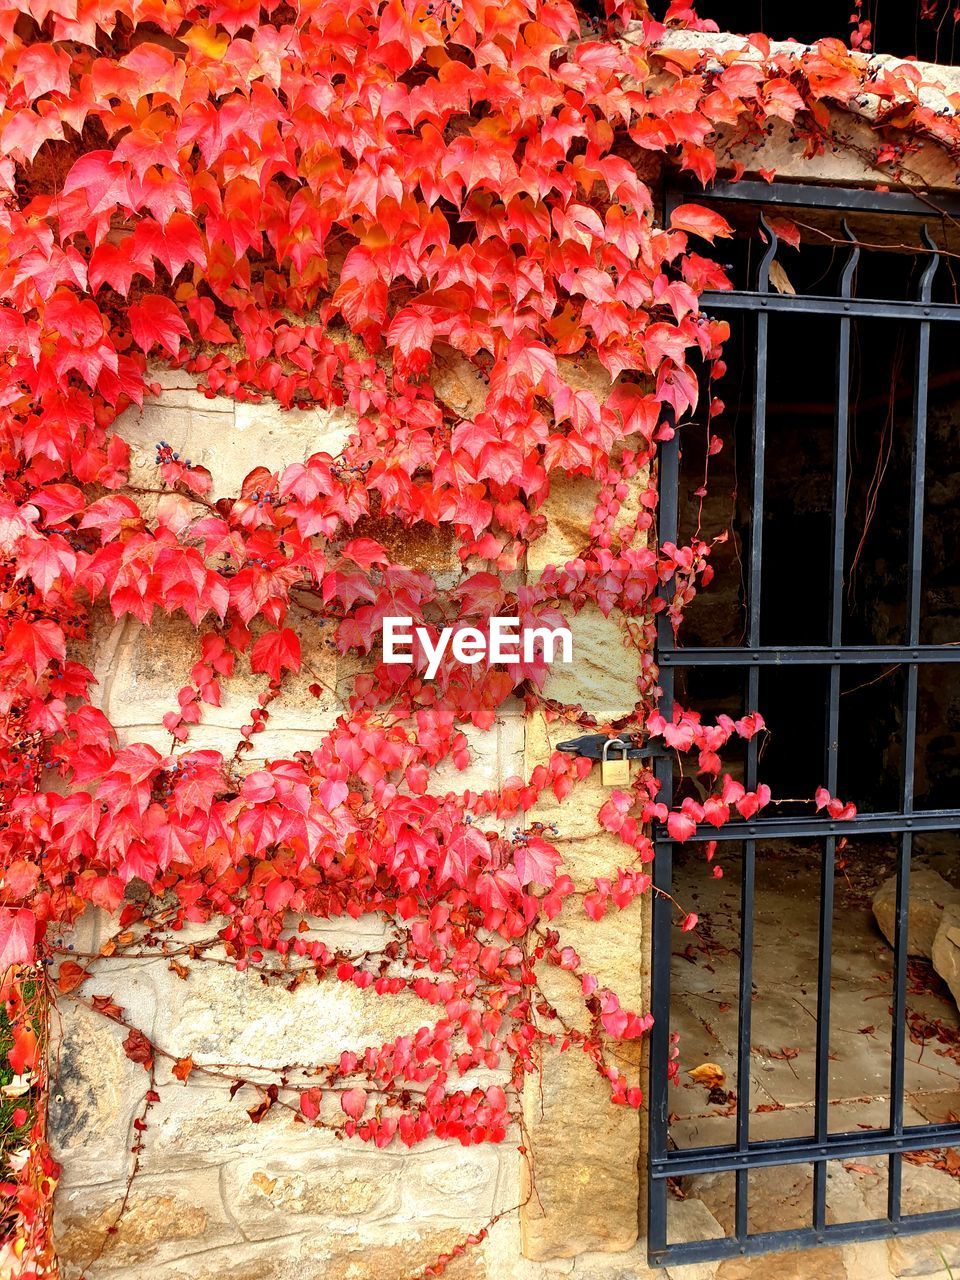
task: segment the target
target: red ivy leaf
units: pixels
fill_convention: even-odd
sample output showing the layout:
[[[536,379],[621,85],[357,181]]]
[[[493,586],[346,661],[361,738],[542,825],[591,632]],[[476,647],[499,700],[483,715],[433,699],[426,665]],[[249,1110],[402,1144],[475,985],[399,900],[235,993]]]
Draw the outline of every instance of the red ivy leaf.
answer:
[[[161,295],[145,294],[141,302],[132,305],[128,312],[131,329],[135,342],[146,354],[156,346],[161,346],[174,356],[179,354],[180,338],[189,338],[189,330],[173,301]]]
[[[18,659],[28,665],[38,677],[52,659],[61,660],[65,657],[65,638],[60,626],[47,619],[39,619],[32,621],[18,620],[9,628],[4,648],[7,656]]]
[[[342,1110],[350,1117],[355,1120],[359,1120],[363,1115],[367,1101],[367,1094],[363,1089],[355,1088],[343,1092],[340,1099]]]
[[[682,843],[693,835],[696,829],[696,824],[692,817],[685,813],[673,812],[668,815],[667,822],[667,827],[670,838]]]
[[[690,231],[711,242],[717,237],[731,237],[732,229],[723,217],[716,212],[699,205],[690,203],[678,206],[671,214],[671,228]]]
[[[279,681],[284,670],[299,671],[301,663],[301,649],[298,637],[292,629],[285,628],[279,631],[269,631],[257,639],[252,648],[250,662],[252,671],[266,674],[274,681]]]
[[[146,1070],[150,1070],[154,1062],[152,1045],[145,1035],[138,1029],[132,1028],[122,1044],[126,1056],[132,1061],[143,1065]]]
[[[192,1056],[187,1056],[176,1061],[171,1069],[174,1076],[185,1084],[194,1068],[194,1062]]]
[[[116,1003],[111,995],[93,995],[92,1002],[94,1008],[105,1017],[115,1020],[121,1017],[123,1012],[123,1008]]]
[[[319,1115],[322,1096],[319,1089],[315,1088],[311,1088],[301,1093],[300,1098],[300,1108],[302,1113],[307,1120],[314,1121]]]
[[[10,910],[0,909],[0,977],[4,974],[10,966],[22,963],[29,963],[32,959],[36,933],[36,918],[33,912],[27,909]]]
[[[90,976],[89,972],[76,962],[68,960],[62,963],[58,972],[57,983],[60,992],[67,993],[73,990],[83,983]]]

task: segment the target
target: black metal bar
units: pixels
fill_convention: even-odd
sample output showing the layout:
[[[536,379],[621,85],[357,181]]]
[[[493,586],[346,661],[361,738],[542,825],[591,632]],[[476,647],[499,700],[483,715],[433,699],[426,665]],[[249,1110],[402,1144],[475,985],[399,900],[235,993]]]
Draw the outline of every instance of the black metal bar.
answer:
[[[910,214],[931,218],[941,211],[947,215],[960,215],[960,201],[954,196],[939,193],[930,197],[916,196],[909,193],[846,188],[812,183],[792,183],[779,180],[769,183],[745,179],[737,182],[717,182],[703,192],[694,187],[685,191],[679,184],[669,190],[667,204],[668,213],[677,204],[692,198],[691,191],[701,200],[728,200],[765,206],[830,208],[845,211]]]
[[[849,414],[851,319],[845,316],[839,321],[837,368],[837,419],[834,439],[833,502],[831,517],[831,586],[828,621],[830,646],[837,652],[842,642],[842,606],[844,579],[844,546]],[[828,1132],[833,916],[836,836],[828,836],[825,841],[821,872],[819,920],[817,1017],[815,1081],[815,1139],[822,1144]],[[831,795],[836,795],[838,778],[840,666],[835,660],[829,668],[825,763],[826,786]],[[813,1228],[821,1233],[826,1224],[827,1161],[818,1161],[814,1168],[813,1205]],[[841,296],[850,297],[860,249],[854,244],[842,274]],[[845,221],[843,231],[853,240]]]
[[[715,648],[677,648],[659,656],[659,663],[673,667],[773,665],[850,665],[903,663],[944,664],[960,662],[960,645],[918,645],[856,647],[820,646],[774,647],[770,646]]]
[[[779,241],[777,236],[762,214],[759,219],[762,230],[768,239],[768,246],[760,262],[757,273],[756,290],[759,295],[769,295],[770,272],[778,249]],[[759,350],[759,334],[758,336],[758,352]]]
[[[768,316],[760,313],[757,318],[757,338],[754,391],[751,506],[747,606],[747,641],[752,647],[760,644],[766,432],[766,407],[768,351]],[[741,891],[739,999],[738,1010],[737,1095],[736,1133],[738,1150],[748,1149],[750,1115],[753,961],[756,847],[753,840],[747,838],[743,847]],[[743,1240],[748,1234],[749,1181],[746,1169],[736,1175],[736,1237]],[[747,743],[745,782],[747,790],[756,789],[758,779],[758,739],[755,734]],[[747,670],[746,711],[753,711],[759,704],[759,670],[752,667]],[[777,243],[776,238],[764,222],[764,227],[770,237],[770,245],[759,267],[759,287],[765,290]]]
[[[670,839],[657,839],[654,846],[652,922],[651,1009],[654,1021],[650,1041],[649,1115],[648,1138],[650,1163],[662,1159],[666,1155],[669,1124],[669,1090],[671,998],[672,862],[673,847]],[[679,521],[679,489],[680,437],[671,410],[666,410],[668,425],[673,426],[673,437],[661,444],[659,459],[659,489],[658,534],[660,542],[677,542]],[[648,1248],[661,1251],[667,1247],[667,1186],[650,1177],[648,1184]],[[673,794],[673,758],[660,755],[655,759],[654,770],[660,785],[659,798],[669,805]],[[666,717],[673,715],[674,673],[668,667],[660,675],[661,706]],[[658,617],[658,654],[667,650],[675,643],[672,625],[665,608]],[[668,603],[676,587],[671,579],[662,587],[661,596]]]
[[[751,1142],[748,1152],[742,1152],[734,1145],[667,1151],[662,1159],[651,1162],[652,1176],[660,1180],[712,1173],[733,1171],[740,1168],[755,1168],[811,1162],[819,1157],[830,1160],[840,1160],[859,1156],[882,1156],[891,1153],[960,1145],[960,1123],[905,1127],[898,1136],[891,1129],[847,1131],[827,1134],[822,1142],[811,1136]]]
[[[699,824],[690,839],[715,841],[772,840],[785,837],[800,838],[804,837],[847,836],[883,834],[894,835],[906,831],[942,831],[960,828],[960,809],[918,811],[910,815],[895,813],[860,814],[849,820],[837,820],[826,817],[798,818],[759,818],[748,821],[729,822],[718,828],[705,823]],[[666,829],[658,825],[655,829],[656,838],[666,839]]]
[[[743,847],[741,894],[741,936],[738,993],[737,1109],[736,1116],[737,1147],[740,1152],[747,1152],[749,1145],[752,1016],[752,993],[756,847],[753,841],[747,840]],[[749,1176],[745,1166],[736,1172],[735,1233],[738,1239],[745,1239],[748,1234]],[[749,676],[756,677],[752,670]]]
[[[930,324],[926,321],[918,328],[911,457],[910,518],[908,537],[908,575],[906,609],[906,634],[908,643],[918,643],[920,633],[927,408],[929,384]],[[906,1023],[906,993],[909,917],[909,891],[913,836],[910,830],[901,834],[898,863],[894,945],[890,1125],[897,1135],[903,1131]],[[915,759],[919,671],[913,664],[906,669],[902,724],[901,810],[905,816],[914,813]],[[888,1218],[895,1224],[901,1219],[901,1158],[895,1154],[890,1157],[888,1176]],[[940,257],[934,251],[920,282],[920,301],[928,301]],[[935,248],[923,228],[930,247]]]
[[[814,1247],[821,1243],[838,1244],[888,1237],[890,1233],[890,1223],[885,1219],[853,1223],[828,1224],[821,1233],[809,1228],[759,1233],[747,1236],[742,1242],[732,1238],[688,1242],[672,1246],[666,1253],[658,1255],[650,1251],[649,1255],[652,1265],[678,1266],[700,1262],[726,1259],[740,1255],[756,1255],[768,1252],[791,1251]],[[898,1235],[909,1235],[957,1226],[956,1211],[948,1210],[920,1215],[910,1215],[901,1219],[897,1229]]]
[[[718,310],[726,310],[767,312],[864,317],[900,321],[917,321],[932,320],[954,322],[960,321],[960,304],[920,303],[913,301],[851,298],[844,300],[829,296],[751,292],[706,291],[700,295],[699,309],[708,314]]]

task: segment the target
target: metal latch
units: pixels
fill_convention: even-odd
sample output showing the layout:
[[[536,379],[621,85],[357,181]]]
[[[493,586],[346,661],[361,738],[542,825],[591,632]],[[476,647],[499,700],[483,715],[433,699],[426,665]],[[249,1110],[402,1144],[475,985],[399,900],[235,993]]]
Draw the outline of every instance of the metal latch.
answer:
[[[629,760],[650,759],[657,758],[665,753],[661,746],[651,746],[639,747],[628,738],[621,738],[616,735],[594,734],[584,734],[577,738],[558,743],[556,748],[565,753],[597,760],[603,760],[605,747],[613,743],[622,744],[623,750],[619,752],[619,757]]]

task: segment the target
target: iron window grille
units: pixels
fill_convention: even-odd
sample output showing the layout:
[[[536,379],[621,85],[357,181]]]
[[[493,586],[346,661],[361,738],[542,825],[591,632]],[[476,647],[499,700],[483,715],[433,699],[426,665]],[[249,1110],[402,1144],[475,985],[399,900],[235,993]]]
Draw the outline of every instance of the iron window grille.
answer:
[[[649,1104],[648,1256],[652,1264],[681,1264],[960,1226],[960,1210],[904,1215],[900,1199],[903,1153],[960,1145],[960,1123],[904,1125],[904,1093],[908,907],[911,854],[915,832],[960,830],[960,809],[916,810],[914,802],[915,746],[918,708],[918,675],[922,665],[960,662],[960,646],[920,644],[921,575],[931,323],[960,321],[960,305],[933,301],[931,290],[942,256],[925,225],[921,234],[930,256],[913,299],[860,298],[855,294],[855,274],[862,250],[852,237],[836,296],[772,292],[770,273],[779,242],[765,222],[768,243],[751,290],[704,293],[700,305],[707,314],[739,313],[755,316],[750,537],[744,560],[745,642],[741,647],[680,647],[665,613],[660,614],[657,644],[663,715],[671,718],[677,669],[727,667],[743,673],[748,710],[757,709],[761,668],[813,663],[825,669],[829,696],[826,714],[826,787],[837,791],[840,672],[849,664],[898,663],[904,671],[902,763],[897,811],[864,814],[844,823],[825,817],[761,817],[716,828],[700,825],[693,839],[743,842],[741,899],[735,1141],[722,1145],[669,1149],[670,990],[673,845],[663,825],[655,826],[654,884],[653,921],[652,1015]],[[785,313],[835,317],[838,325],[830,577],[827,583],[829,644],[818,646],[772,646],[761,644],[760,608],[767,402],[768,333],[772,316]],[[841,638],[852,324],[866,316],[909,326],[915,336],[916,361],[913,393],[905,644],[849,647]],[[751,1015],[756,853],[759,840],[822,837],[813,1133],[801,1138],[754,1140],[750,1132]],[[884,1128],[831,1133],[828,1122],[832,935],[837,844],[840,837],[873,834],[894,837],[898,851],[892,990],[892,1030],[889,1122]],[[701,199],[745,202],[774,213],[778,206],[916,216],[936,225],[937,209],[922,197],[826,187],[745,182],[714,187]],[[724,1238],[668,1244],[669,1180],[723,1171],[735,1177],[734,1231]],[[754,1232],[749,1229],[749,1174],[758,1168],[802,1164],[814,1167],[809,1227]],[[873,1221],[827,1222],[827,1170],[831,1160],[887,1157],[887,1214]],[[664,543],[678,540],[682,425],[660,449],[659,539]],[[670,804],[674,795],[673,761],[661,756],[656,765],[663,800]],[[752,791],[759,781],[757,737],[747,743],[744,783]],[[670,191],[665,209],[696,196]]]

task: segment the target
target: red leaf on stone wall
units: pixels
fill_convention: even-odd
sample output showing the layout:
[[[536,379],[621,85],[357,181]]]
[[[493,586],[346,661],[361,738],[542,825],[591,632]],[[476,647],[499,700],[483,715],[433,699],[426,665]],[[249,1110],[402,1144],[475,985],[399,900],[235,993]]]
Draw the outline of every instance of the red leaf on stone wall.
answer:
[[[67,960],[60,965],[57,977],[58,990],[63,993],[67,993],[75,989],[89,977],[89,972],[76,962]]]
[[[257,639],[251,651],[250,663],[252,671],[268,674],[272,681],[279,681],[285,670],[299,671],[301,663],[301,652],[299,639],[293,629],[285,628],[279,631],[269,631]]]
[[[181,339],[189,337],[189,330],[177,307],[169,298],[155,294],[146,294],[141,301],[130,306],[128,314],[132,333],[137,345],[147,354],[158,345],[175,357],[179,352]]]
[[[340,1099],[341,1106],[346,1115],[358,1121],[362,1116],[366,1107],[367,1095],[363,1089],[355,1088],[341,1092]]]
[[[125,1054],[131,1061],[141,1064],[148,1071],[152,1068],[154,1060],[152,1044],[140,1030],[132,1027],[122,1044]]]
[[[2,975],[13,965],[29,963],[33,958],[33,950],[36,934],[36,918],[33,912],[25,908],[16,910],[0,909],[0,975]]]

